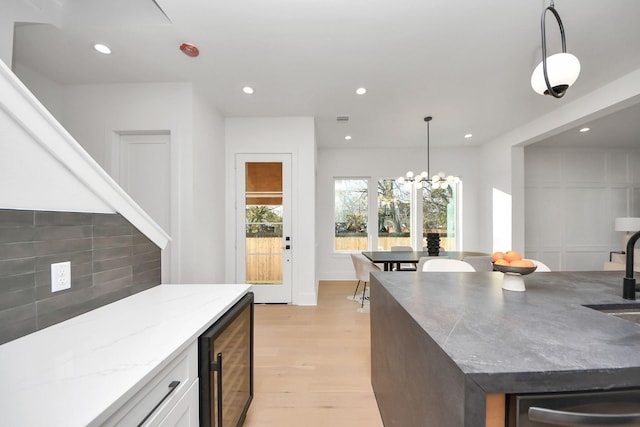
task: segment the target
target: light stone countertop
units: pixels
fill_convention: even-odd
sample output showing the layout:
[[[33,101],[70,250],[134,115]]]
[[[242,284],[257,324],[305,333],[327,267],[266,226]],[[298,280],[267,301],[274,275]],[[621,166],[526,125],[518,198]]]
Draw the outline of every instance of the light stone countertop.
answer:
[[[161,285],[7,343],[0,346],[0,381],[3,391],[0,400],[0,424],[10,426],[76,426],[97,425],[104,421],[129,399],[169,361],[187,347],[250,289],[249,285]]]

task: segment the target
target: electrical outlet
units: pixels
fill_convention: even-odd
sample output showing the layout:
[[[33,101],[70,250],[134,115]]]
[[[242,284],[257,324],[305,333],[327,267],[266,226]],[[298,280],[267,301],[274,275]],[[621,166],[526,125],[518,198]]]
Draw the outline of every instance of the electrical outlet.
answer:
[[[55,292],[71,288],[71,262],[62,262],[58,263],[51,264],[51,291]]]

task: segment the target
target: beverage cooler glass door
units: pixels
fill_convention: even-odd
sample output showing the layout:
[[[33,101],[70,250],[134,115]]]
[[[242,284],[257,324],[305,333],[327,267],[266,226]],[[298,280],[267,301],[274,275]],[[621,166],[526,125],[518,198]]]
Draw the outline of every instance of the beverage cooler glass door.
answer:
[[[253,293],[249,292],[214,324],[199,337],[200,418],[200,427],[238,427],[242,425],[253,396],[253,325],[254,321],[253,302]]]

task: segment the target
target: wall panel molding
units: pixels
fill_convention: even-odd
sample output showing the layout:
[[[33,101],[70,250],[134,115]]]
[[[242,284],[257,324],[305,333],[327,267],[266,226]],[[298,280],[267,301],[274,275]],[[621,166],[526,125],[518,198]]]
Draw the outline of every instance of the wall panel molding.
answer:
[[[634,167],[640,159],[640,149],[610,149],[540,146],[531,145],[525,148],[525,256],[543,261],[554,270],[602,270],[604,261],[608,261],[609,251],[620,250],[622,235],[614,230],[614,219],[620,216],[640,216],[640,173],[636,172]]]

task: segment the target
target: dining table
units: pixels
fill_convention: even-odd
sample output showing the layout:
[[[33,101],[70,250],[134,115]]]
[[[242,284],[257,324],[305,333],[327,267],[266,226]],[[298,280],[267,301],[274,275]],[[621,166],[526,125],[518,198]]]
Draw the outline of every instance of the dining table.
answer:
[[[420,257],[427,257],[431,256],[428,251],[362,251],[362,255],[363,255],[372,262],[378,264],[383,264],[384,271],[393,271],[392,266],[395,264],[402,264],[409,263],[418,264]],[[461,260],[470,256],[489,256],[491,255],[483,252],[467,251],[440,251],[438,255],[439,257]]]

